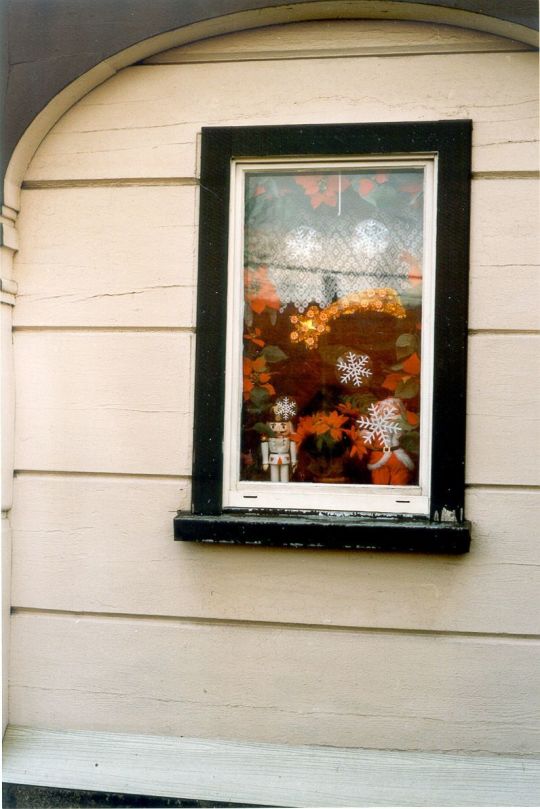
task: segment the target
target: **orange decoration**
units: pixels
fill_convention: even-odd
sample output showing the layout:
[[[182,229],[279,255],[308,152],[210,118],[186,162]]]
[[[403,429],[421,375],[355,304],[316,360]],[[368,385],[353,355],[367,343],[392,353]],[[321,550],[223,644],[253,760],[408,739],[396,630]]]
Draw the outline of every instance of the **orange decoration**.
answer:
[[[339,175],[306,175],[295,177],[295,182],[299,185],[303,187],[305,192],[310,198],[311,205],[315,209],[323,203],[330,206],[336,206],[340,190],[343,191],[350,186],[350,181],[345,177],[341,177],[341,184]]]
[[[290,319],[295,328],[290,335],[291,342],[304,342],[308,348],[317,348],[319,336],[332,330],[328,322],[344,315],[349,315],[361,311],[373,311],[391,315],[397,318],[402,318],[406,317],[406,312],[395,290],[391,288],[374,288],[342,297],[324,309],[314,306],[309,307],[304,316],[298,315],[292,315]]]
[[[366,196],[372,191],[375,186],[371,180],[365,178],[360,180],[358,185],[359,187],[359,192],[362,196]]]
[[[382,383],[382,387],[394,392],[403,379],[402,375],[398,373],[392,373],[387,376]]]
[[[382,467],[371,471],[372,483],[376,485],[404,485],[408,484],[411,478],[411,471],[399,458],[394,451]],[[372,464],[376,463],[382,459],[385,453],[382,451],[376,450],[371,453],[370,462]]]
[[[245,297],[252,310],[260,315],[267,308],[277,310],[280,308],[281,304],[275,287],[268,277],[268,268],[262,264],[258,269],[254,270],[246,266],[244,273]]]
[[[250,393],[255,387],[259,387],[265,389],[269,395],[275,395],[276,392],[274,388],[269,382],[271,375],[267,367],[265,357],[259,357],[254,360],[244,357],[243,360],[243,397],[245,400],[249,399]]]
[[[408,422],[411,426],[418,426],[419,422],[419,416],[418,414],[408,410],[406,410],[405,415]]]
[[[327,432],[335,442],[341,441],[344,433],[349,432],[343,428],[348,419],[347,416],[341,415],[335,409],[329,413],[323,411],[319,411],[310,416],[305,416],[300,418],[297,431],[291,436],[299,446],[309,435],[323,435]]]
[[[408,374],[413,375],[419,375],[420,371],[420,359],[417,353],[415,352],[403,362],[402,367],[404,371]]]
[[[355,457],[362,458],[368,451],[365,445],[364,439],[360,431],[353,425],[349,430],[345,430],[351,441],[350,457]]]

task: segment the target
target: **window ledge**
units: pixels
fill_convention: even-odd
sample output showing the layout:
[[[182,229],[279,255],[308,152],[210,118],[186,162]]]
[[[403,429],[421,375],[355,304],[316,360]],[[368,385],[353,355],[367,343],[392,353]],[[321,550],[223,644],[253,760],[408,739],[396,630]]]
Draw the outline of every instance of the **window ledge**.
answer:
[[[196,515],[186,512],[179,512],[174,521],[174,540],[214,543],[288,547],[413,552],[436,554],[462,554],[470,551],[470,522],[437,522],[424,518],[396,518],[364,517],[346,514],[295,514],[280,512],[245,512],[237,513],[229,512],[216,515]]]

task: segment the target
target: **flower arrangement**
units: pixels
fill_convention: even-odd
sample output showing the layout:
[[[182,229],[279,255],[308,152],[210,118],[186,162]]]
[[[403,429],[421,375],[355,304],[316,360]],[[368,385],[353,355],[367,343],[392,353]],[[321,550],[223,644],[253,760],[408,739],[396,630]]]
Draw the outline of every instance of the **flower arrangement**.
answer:
[[[291,437],[302,451],[306,459],[306,467],[313,479],[337,482],[346,480],[344,464],[351,459],[360,459],[368,452],[363,439],[356,425],[356,412],[344,409],[344,412],[320,410],[310,415],[303,416],[299,420],[296,431]]]

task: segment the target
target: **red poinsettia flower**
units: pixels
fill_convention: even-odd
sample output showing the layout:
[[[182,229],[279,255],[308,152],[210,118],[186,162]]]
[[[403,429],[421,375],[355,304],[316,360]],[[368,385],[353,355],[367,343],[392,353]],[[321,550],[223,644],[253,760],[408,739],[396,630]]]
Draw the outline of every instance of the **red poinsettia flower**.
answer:
[[[335,410],[329,413],[323,411],[319,411],[310,416],[305,416],[300,419],[297,430],[293,436],[294,440],[300,445],[306,438],[312,435],[318,436],[327,434],[336,442],[341,440],[345,432],[344,425],[348,420],[346,416],[341,415]]]
[[[314,417],[314,428],[315,434],[320,435],[328,433],[334,441],[340,441],[344,431],[343,426],[347,421],[347,417],[339,414],[336,410],[329,413],[319,411]]]
[[[253,329],[248,329],[247,333],[244,336],[244,340],[248,341],[261,348],[265,346],[265,341],[261,338],[262,333],[260,328],[256,327]]]
[[[313,417],[308,415],[300,418],[297,429],[290,437],[300,446],[308,437],[314,434],[314,430]]]
[[[354,425],[345,432],[351,440],[350,455],[351,458],[357,456],[360,460],[368,451],[365,445],[365,442],[361,432]]]
[[[252,390],[256,387],[265,389],[269,395],[275,395],[276,392],[273,386],[269,383],[271,375],[267,367],[265,357],[259,357],[254,360],[244,357],[243,362],[243,395],[244,399],[248,399]]]
[[[336,206],[339,192],[347,189],[351,182],[345,177],[341,177],[341,184],[339,175],[304,175],[295,177],[295,182],[304,188],[304,192],[310,197],[311,204],[314,209],[323,203],[330,206]]]
[[[268,268],[262,264],[256,270],[246,266],[244,274],[245,297],[251,309],[259,315],[267,308],[276,310],[280,308],[281,304],[277,294],[276,288],[268,276]]]
[[[358,190],[361,196],[366,196],[375,188],[375,183],[370,179],[366,178],[361,178],[358,183]]]

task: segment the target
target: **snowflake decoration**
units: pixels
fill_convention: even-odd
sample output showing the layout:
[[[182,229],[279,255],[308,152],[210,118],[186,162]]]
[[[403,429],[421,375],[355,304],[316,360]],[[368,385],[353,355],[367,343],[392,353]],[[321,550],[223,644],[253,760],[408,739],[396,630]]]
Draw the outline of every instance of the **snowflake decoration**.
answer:
[[[287,396],[284,396],[277,399],[273,409],[276,416],[277,417],[287,421],[293,418],[296,414],[297,406],[294,400]]]
[[[352,351],[350,351],[337,359],[336,367],[340,373],[340,379],[341,383],[351,382],[354,386],[358,387],[362,385],[366,379],[372,375],[372,371],[366,366],[370,360],[369,356],[356,353]]]
[[[390,231],[382,222],[372,219],[366,219],[356,226],[352,243],[353,248],[356,253],[365,256],[370,259],[382,253],[388,248],[390,241]]]
[[[369,416],[361,416],[357,421],[358,426],[364,433],[365,442],[370,445],[377,444],[382,444],[384,451],[389,451],[398,441],[402,427],[397,423],[401,416],[399,404],[394,400],[385,400],[369,406],[368,410]]]
[[[290,260],[301,263],[307,261],[317,258],[320,254],[322,250],[321,238],[315,229],[307,226],[300,226],[290,231],[287,235],[285,242]]]

